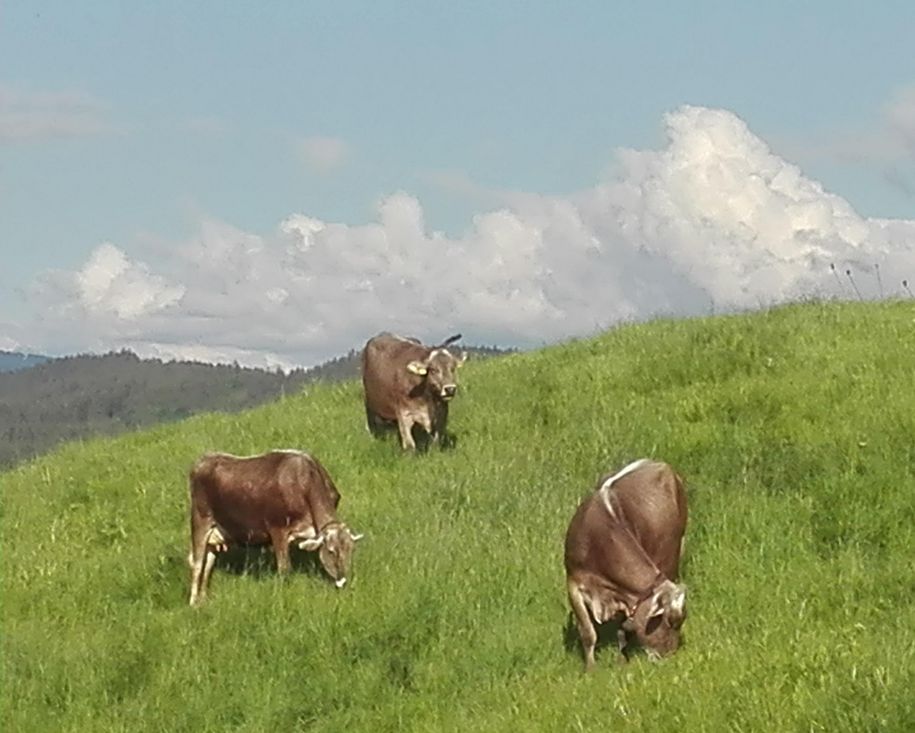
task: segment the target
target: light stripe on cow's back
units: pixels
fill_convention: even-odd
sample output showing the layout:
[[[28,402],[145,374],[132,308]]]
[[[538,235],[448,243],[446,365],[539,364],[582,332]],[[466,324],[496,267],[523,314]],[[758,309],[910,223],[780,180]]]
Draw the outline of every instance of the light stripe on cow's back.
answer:
[[[262,458],[272,453],[281,453],[293,455],[299,455],[307,458],[311,458],[308,453],[299,449],[271,449],[262,453],[242,456],[226,452],[219,451],[210,453],[209,455],[224,457],[240,460],[246,460],[258,458]]]
[[[609,490],[616,481],[633,472],[651,460],[647,458],[643,458],[632,462],[604,481],[598,490],[604,504],[611,516],[615,518],[616,516],[609,499]]]

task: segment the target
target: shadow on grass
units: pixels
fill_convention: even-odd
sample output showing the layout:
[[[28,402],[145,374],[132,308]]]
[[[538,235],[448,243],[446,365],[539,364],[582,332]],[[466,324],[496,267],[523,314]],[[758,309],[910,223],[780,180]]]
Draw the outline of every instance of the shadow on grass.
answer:
[[[613,621],[594,625],[598,636],[595,649],[595,656],[599,663],[602,650],[607,649],[606,656],[611,657],[611,661],[619,655],[617,635],[619,624]],[[562,630],[563,645],[567,652],[576,652],[583,663],[583,652],[579,632],[572,613],[567,614],[566,622]]]
[[[434,442],[429,434],[420,426],[414,425],[411,431],[416,447],[418,453],[426,453],[430,451],[434,445]],[[440,440],[440,449],[444,451],[452,450],[456,448],[458,443],[458,438],[453,434],[445,430],[441,435]]]
[[[214,571],[228,572],[235,575],[244,575],[258,578],[278,575],[274,553],[270,545],[233,545],[225,552],[218,554]],[[323,572],[318,556],[318,552],[307,552],[290,545],[290,573],[303,573],[307,575],[320,576]]]
[[[369,432],[376,440],[389,441],[393,437],[393,442],[400,448],[400,438],[396,422],[391,422],[375,419],[375,421],[369,424]],[[429,434],[419,424],[414,424],[411,429],[411,435],[416,446],[416,453],[426,453],[432,449],[434,442]],[[458,442],[457,436],[448,431],[444,431],[440,438],[440,449],[446,451],[456,449]]]
[[[640,645],[634,635],[629,633],[626,651],[622,653],[618,650],[618,641],[617,632],[619,628],[619,622],[610,621],[603,624],[594,624],[598,635],[595,651],[596,662],[600,665],[602,657],[612,663],[628,662],[639,656],[646,657],[645,649]],[[562,630],[562,639],[563,645],[567,652],[576,652],[583,664],[584,657],[578,630],[572,614],[568,613],[565,625]],[[681,653],[686,646],[686,635],[681,632],[680,641],[677,653]]]

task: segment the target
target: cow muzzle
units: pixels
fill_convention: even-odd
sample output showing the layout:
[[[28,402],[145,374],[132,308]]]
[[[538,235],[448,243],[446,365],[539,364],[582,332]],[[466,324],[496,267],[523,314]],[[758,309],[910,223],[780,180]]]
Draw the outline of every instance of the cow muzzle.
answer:
[[[450,400],[455,396],[457,389],[457,385],[450,384],[442,387],[441,392],[441,397],[446,400]]]

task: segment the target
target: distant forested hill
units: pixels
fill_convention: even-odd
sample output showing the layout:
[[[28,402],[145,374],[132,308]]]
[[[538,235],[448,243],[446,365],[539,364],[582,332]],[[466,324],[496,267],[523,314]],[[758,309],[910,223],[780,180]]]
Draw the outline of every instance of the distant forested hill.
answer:
[[[0,350],[0,372],[6,372],[24,369],[49,361],[49,357],[31,354],[4,351]]]
[[[155,359],[141,359],[129,351],[97,355],[81,355],[48,360],[26,369],[0,373],[0,466],[8,465],[44,452],[60,442],[98,435],[109,435],[158,423],[175,421],[200,412],[234,412],[280,398],[298,391],[307,383],[317,381],[336,381],[356,377],[359,372],[359,352],[353,351],[308,370],[297,370],[288,374],[230,365],[215,365],[193,362],[165,362]],[[498,355],[501,350],[487,347],[467,347],[476,357]]]

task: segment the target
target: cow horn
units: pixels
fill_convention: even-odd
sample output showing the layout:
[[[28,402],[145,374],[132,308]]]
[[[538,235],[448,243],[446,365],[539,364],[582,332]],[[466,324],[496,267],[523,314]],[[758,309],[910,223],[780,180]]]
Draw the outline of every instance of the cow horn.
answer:
[[[351,537],[354,542],[358,541],[364,537],[364,533],[360,533],[354,534],[351,531]]]
[[[440,345],[440,346],[444,347],[449,345],[461,339],[463,334],[459,333],[451,336],[445,339]]]

